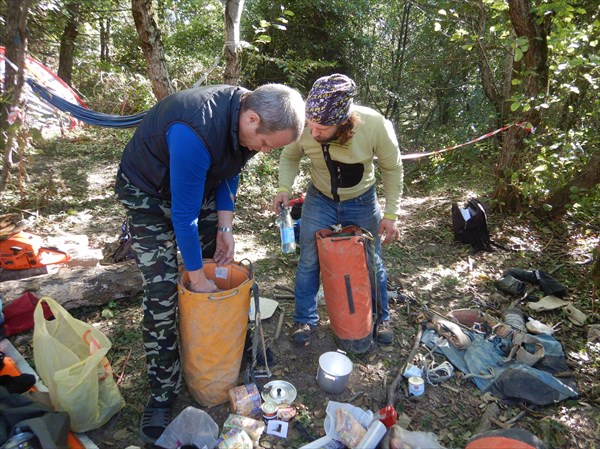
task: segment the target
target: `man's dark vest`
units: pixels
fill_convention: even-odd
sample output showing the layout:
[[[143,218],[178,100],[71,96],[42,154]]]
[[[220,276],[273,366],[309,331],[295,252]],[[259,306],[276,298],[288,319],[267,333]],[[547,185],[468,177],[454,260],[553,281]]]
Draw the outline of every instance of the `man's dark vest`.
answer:
[[[166,137],[168,127],[175,123],[184,123],[194,130],[206,147],[212,159],[205,186],[205,193],[211,192],[222,180],[238,174],[250,158],[257,153],[240,146],[238,132],[241,96],[248,90],[233,86],[219,85],[185,90],[166,97],[150,109],[123,152],[120,168],[133,184],[151,196],[171,200],[170,187],[169,152]]]

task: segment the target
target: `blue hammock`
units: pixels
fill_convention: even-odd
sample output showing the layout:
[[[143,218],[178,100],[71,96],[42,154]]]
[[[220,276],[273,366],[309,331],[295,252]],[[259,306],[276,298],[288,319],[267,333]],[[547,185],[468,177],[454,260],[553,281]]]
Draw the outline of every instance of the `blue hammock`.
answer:
[[[89,124],[99,126],[111,128],[130,128],[138,126],[146,115],[146,111],[135,115],[124,116],[101,113],[70,102],[51,92],[33,79],[27,78],[26,80],[32,90],[44,100],[53,106],[64,112],[67,112],[77,119]]]

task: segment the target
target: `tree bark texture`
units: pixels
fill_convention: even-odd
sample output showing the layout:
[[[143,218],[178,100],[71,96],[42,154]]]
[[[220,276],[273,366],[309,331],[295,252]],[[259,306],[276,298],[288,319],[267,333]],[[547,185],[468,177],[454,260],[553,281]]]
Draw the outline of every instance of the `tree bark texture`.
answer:
[[[225,6],[225,59],[224,84],[236,85],[239,83],[240,73],[240,55],[241,51],[240,40],[240,25],[241,17],[244,5],[244,0],[227,0]]]
[[[109,48],[110,36],[110,32],[111,18],[99,18],[100,34],[100,60],[103,62],[110,62],[110,52]]]
[[[170,81],[165,57],[163,49],[160,30],[154,18],[152,0],[132,0],[132,12],[137,31],[140,39],[140,44],[147,63],[149,77],[151,82],[154,95],[159,100],[174,92],[175,90]]]
[[[549,74],[547,37],[550,27],[550,16],[537,17],[532,10],[531,2],[527,0],[509,0],[509,16],[517,38],[526,36],[529,46],[522,59],[518,61],[513,59],[513,68],[512,73],[514,77],[519,77],[521,82],[519,88],[524,97],[536,101],[547,93]],[[528,133],[520,127],[513,127],[505,132],[496,169],[496,181],[493,196],[502,209],[509,211],[519,211],[522,206],[522,200],[518,183],[519,175],[516,180],[512,177],[521,171],[528,158],[527,147],[524,140]],[[534,127],[540,124],[541,115],[533,103],[530,108],[513,117],[511,121],[518,122],[530,122]]]
[[[67,309],[77,308],[83,306],[97,306],[105,304],[111,301],[138,295],[142,292],[142,280],[134,260],[111,265],[90,267],[62,268],[54,274],[39,276],[18,280],[5,281],[0,283],[0,294],[4,299],[5,305],[17,299],[26,291],[30,291],[39,297],[46,296],[52,297]]]
[[[552,207],[548,212],[543,210],[543,204],[538,205],[538,215],[555,218],[560,217],[566,212],[568,206],[572,205],[574,201],[572,197],[572,188],[583,189],[588,190],[600,184],[600,153],[596,152],[582,170],[560,188],[553,192],[543,203]]]
[[[25,58],[27,51],[27,21],[31,0],[7,0],[7,16],[6,21],[7,29],[6,33],[7,43],[5,50],[5,57],[17,66],[17,72],[6,61],[5,68],[4,91],[2,97],[12,98],[10,102],[3,102],[1,118],[2,122],[0,135],[6,136],[2,146],[4,156],[2,170],[0,178],[0,193],[4,191],[8,181],[10,171],[14,167],[13,154],[18,149],[18,140],[17,135],[20,131],[22,120],[19,116],[11,128],[6,128],[7,124],[6,120],[11,108],[18,108],[22,106],[22,101],[21,97],[24,81]]]
[[[68,3],[66,13],[67,19],[67,23],[63,31],[60,42],[59,63],[57,74],[62,80],[70,86],[72,86],[72,75],[75,46],[75,41],[79,33],[79,29],[81,4],[77,1]]]

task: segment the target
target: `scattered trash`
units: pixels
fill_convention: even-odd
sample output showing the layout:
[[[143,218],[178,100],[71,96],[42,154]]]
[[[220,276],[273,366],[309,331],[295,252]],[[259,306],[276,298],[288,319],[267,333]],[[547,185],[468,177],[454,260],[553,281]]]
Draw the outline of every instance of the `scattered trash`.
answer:
[[[282,438],[287,438],[288,426],[289,426],[288,422],[274,419],[267,422],[267,427],[266,434],[273,435]]]
[[[223,425],[221,437],[228,433],[230,430],[235,429],[244,431],[250,438],[253,443],[257,442],[265,429],[265,424],[263,421],[235,414],[229,414],[229,415]],[[229,446],[223,446],[226,448],[230,447],[238,449],[234,446]]]
[[[425,387],[424,381],[422,377],[413,376],[408,379],[408,383],[409,387],[408,386],[409,394],[412,396],[420,396],[424,393]]]
[[[170,423],[155,444],[166,449],[177,449],[186,445],[193,445],[198,448],[213,448],[217,442],[219,431],[218,426],[208,413],[204,411],[191,406],[188,406]]]
[[[530,317],[529,316],[526,325],[528,331],[534,334],[544,334],[551,335],[555,332],[554,328],[541,322]]]
[[[232,411],[237,414],[257,419],[261,417],[262,413],[260,392],[255,384],[246,384],[233,388],[229,390],[229,398]]]
[[[239,428],[232,428],[226,432],[222,433],[220,437],[217,442],[217,449],[253,449],[253,443],[250,437],[243,429]]]
[[[411,431],[405,429],[395,424],[390,430],[389,449],[417,449],[421,448],[434,449],[446,449],[440,445],[435,434],[431,432]]]
[[[548,295],[543,297],[543,298],[536,302],[528,302],[527,307],[537,312],[554,310],[565,306],[571,303],[569,301],[565,301],[555,296],[551,295]]]

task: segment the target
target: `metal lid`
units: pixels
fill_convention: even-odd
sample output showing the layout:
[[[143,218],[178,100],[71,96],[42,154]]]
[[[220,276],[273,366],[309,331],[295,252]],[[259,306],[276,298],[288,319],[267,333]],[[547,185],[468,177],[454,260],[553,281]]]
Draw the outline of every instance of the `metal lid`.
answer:
[[[290,404],[296,399],[297,393],[296,388],[290,383],[286,381],[276,380],[267,383],[263,388],[261,395],[262,395],[263,400],[275,402],[277,404],[285,403]]]

